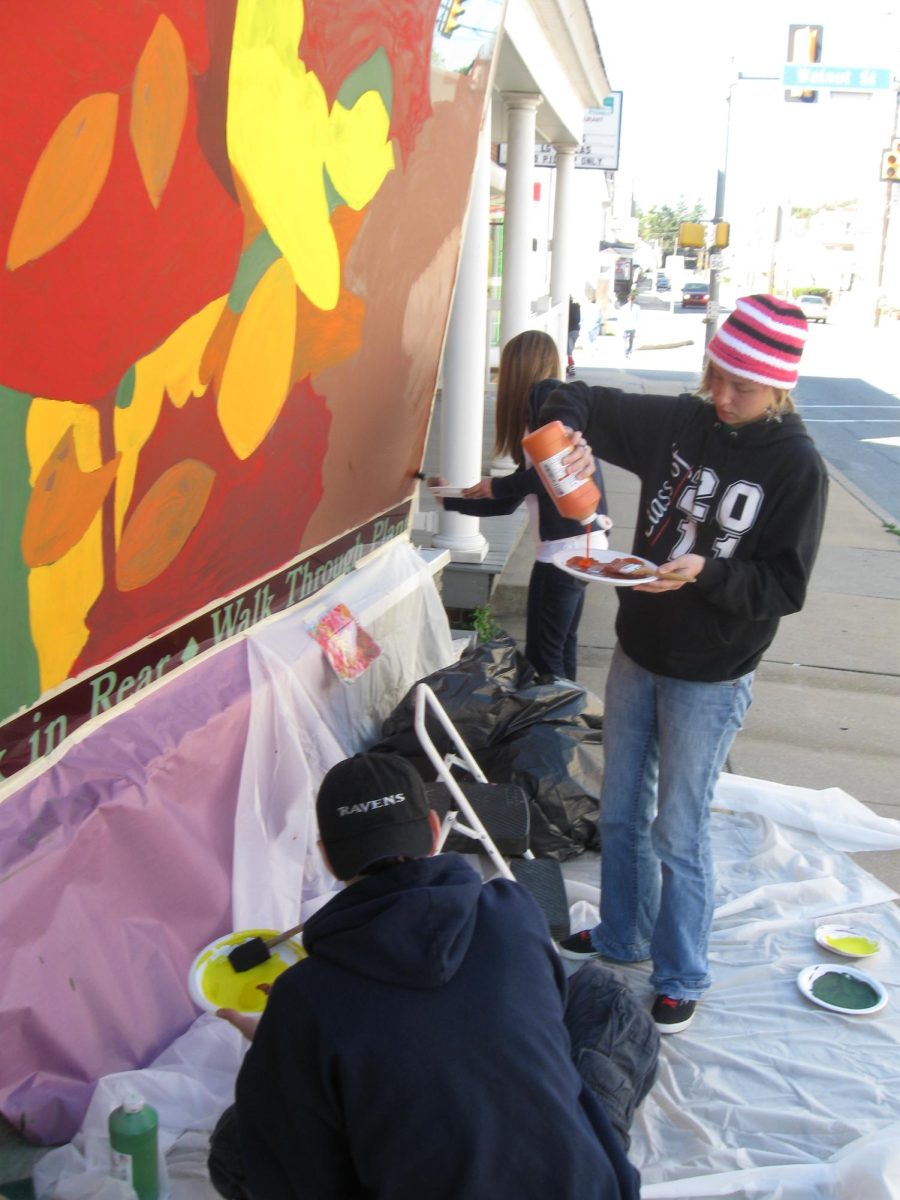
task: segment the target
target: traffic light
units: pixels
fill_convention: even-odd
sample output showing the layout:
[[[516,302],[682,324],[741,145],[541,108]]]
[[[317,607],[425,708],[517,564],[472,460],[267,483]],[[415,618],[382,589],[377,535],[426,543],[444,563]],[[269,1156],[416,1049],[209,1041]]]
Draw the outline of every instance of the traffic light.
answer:
[[[458,27],[464,4],[464,0],[450,0],[446,16],[441,31],[442,35],[446,37],[450,36],[454,29]]]
[[[900,181],[900,139],[895,139],[891,147],[883,151],[880,177],[882,181],[893,182]]]
[[[813,64],[821,62],[823,25],[797,25],[791,24],[789,28],[787,63]],[[795,102],[814,103],[817,99],[817,91],[794,88],[785,90],[785,100]]]
[[[725,221],[720,221],[715,224],[714,235],[714,246],[718,249],[723,249],[728,247],[730,239],[730,223]]]
[[[705,228],[702,222],[683,222],[679,224],[678,239],[678,246],[702,248],[705,244]]]

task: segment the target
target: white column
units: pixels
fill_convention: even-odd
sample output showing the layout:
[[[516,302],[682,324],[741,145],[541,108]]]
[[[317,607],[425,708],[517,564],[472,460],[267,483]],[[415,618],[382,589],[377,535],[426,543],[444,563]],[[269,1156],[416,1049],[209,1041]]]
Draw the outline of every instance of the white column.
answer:
[[[507,155],[502,292],[501,301],[501,347],[512,337],[531,326],[531,284],[532,224],[536,111],[541,101],[541,95],[524,93],[505,93],[503,97],[507,112]]]
[[[552,305],[561,307],[558,341],[562,364],[566,363],[568,327],[568,301],[573,289],[572,280],[572,262],[574,195],[574,164],[576,147],[571,145],[556,145],[555,189],[554,200],[550,288]]]
[[[490,202],[490,147],[488,122],[480,133],[457,280],[452,304],[442,366],[440,474],[453,485],[472,486],[482,477],[488,262]],[[479,528],[479,518],[440,509],[438,533],[433,538],[433,546],[450,549],[452,562],[480,562],[484,560],[489,547]]]

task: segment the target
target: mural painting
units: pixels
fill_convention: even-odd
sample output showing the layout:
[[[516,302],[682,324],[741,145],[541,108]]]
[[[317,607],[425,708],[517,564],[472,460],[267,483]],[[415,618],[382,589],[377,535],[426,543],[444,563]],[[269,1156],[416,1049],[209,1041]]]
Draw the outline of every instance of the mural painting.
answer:
[[[42,754],[91,713],[81,701],[56,720],[55,738],[32,736],[44,701],[84,693],[87,678],[263,579],[314,554],[326,562],[339,541],[384,513],[402,521],[420,468],[458,258],[461,231],[502,6],[501,0],[468,0],[466,17],[444,0],[133,0],[39,0],[0,12],[0,91],[7,142],[0,182],[0,315],[0,777]]]

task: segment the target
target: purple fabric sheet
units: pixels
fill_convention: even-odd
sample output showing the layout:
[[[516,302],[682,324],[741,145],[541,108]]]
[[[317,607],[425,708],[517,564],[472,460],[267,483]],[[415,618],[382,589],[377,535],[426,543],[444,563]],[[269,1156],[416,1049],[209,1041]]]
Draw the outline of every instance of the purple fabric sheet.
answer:
[[[79,1127],[99,1076],[146,1065],[199,1015],[187,989],[187,972],[194,955],[205,945],[230,929],[234,815],[250,709],[246,648],[241,643],[204,661],[94,731],[48,770],[0,802],[0,1074],[0,1112],[31,1141],[47,1144],[70,1140]]]

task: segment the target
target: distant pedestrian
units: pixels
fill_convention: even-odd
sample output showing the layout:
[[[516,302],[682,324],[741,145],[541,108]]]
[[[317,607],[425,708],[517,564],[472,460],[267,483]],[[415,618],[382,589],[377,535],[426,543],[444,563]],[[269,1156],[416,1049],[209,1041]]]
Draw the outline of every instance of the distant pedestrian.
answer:
[[[618,318],[619,325],[623,338],[626,359],[631,357],[640,315],[636,290],[632,290],[626,302],[619,311]]]
[[[574,350],[581,329],[581,305],[570,296],[569,300],[567,354],[567,364],[566,379],[575,378]]]
[[[827,471],[791,399],[808,326],[798,306],[767,294],[742,298],[711,341],[698,394],[677,397],[636,394],[576,382],[558,389],[540,415],[541,422],[559,418],[588,440],[579,474],[588,472],[594,448],[607,460],[640,476],[642,494],[632,552],[659,565],[656,581],[618,590],[617,643],[608,675],[604,712],[604,771],[600,803],[603,858],[600,925],[563,941],[560,952],[573,960],[600,955],[627,963],[652,959],[653,1015],[661,1033],[676,1033],[692,1021],[697,1001],[710,985],[708,950],[715,896],[715,878],[709,829],[710,809],[717,780],[750,703],[754,670],[776,634],[780,617],[801,610],[822,532],[828,485]]]

